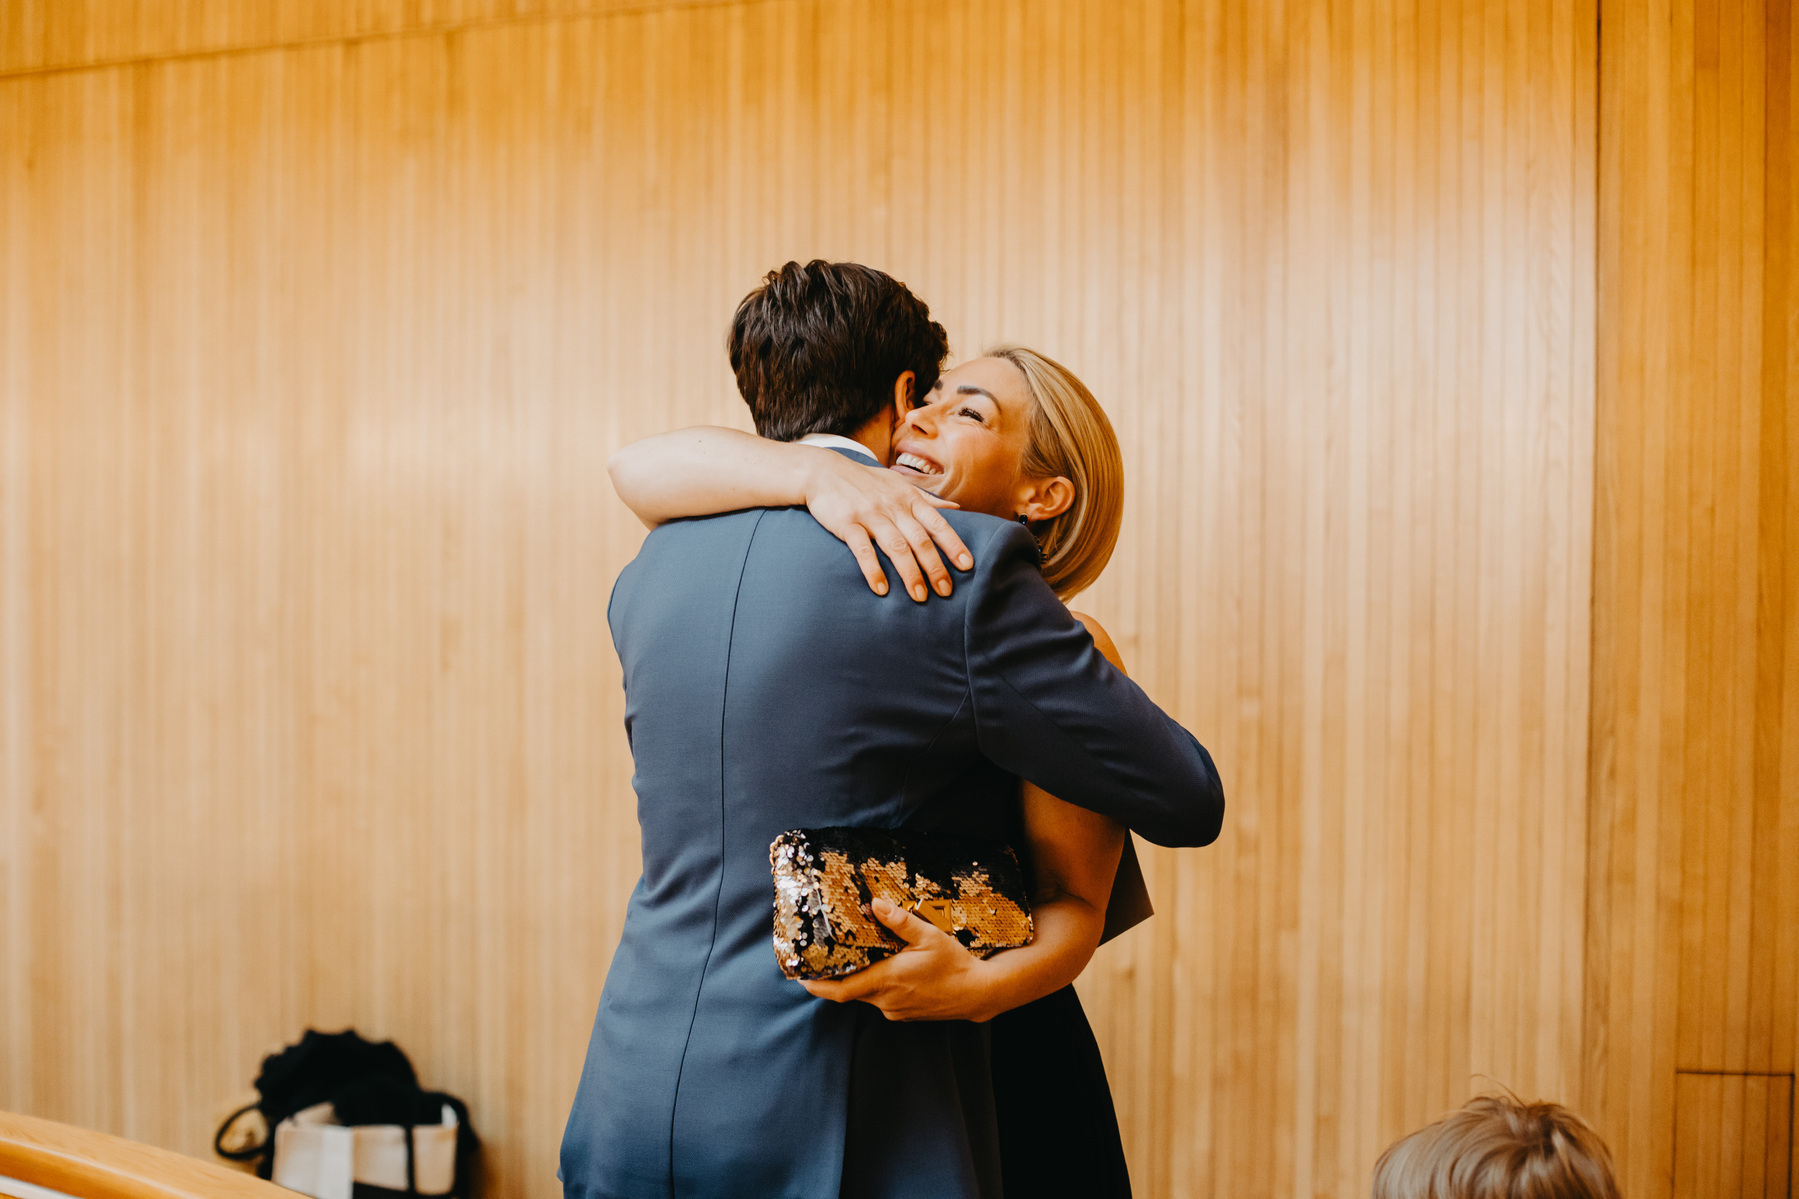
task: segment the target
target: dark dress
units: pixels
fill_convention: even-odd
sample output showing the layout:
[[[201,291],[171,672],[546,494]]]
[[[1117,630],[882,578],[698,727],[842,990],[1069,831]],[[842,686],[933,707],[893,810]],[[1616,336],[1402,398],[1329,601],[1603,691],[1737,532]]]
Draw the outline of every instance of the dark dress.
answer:
[[[990,1021],[992,1075],[1004,1194],[1009,1199],[1129,1199],[1131,1189],[1118,1123],[1099,1048],[1072,985]]]
[[[1130,1199],[1131,1187],[1114,1105],[1098,1044],[1072,985],[1002,1015],[989,1022],[993,1097],[998,1127],[1000,1163],[1005,1199]],[[1154,914],[1132,837],[1127,835],[1107,907],[1102,944]],[[1006,834],[1015,846],[1024,844],[1022,810],[1015,808],[1008,818]]]

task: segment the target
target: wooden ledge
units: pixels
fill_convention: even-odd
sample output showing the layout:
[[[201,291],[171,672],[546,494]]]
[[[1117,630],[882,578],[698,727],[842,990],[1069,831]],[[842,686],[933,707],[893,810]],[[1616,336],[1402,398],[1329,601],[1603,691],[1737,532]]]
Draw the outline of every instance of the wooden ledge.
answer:
[[[295,1193],[253,1176],[184,1155],[105,1134],[17,1114],[0,1112],[0,1176],[48,1188],[78,1199],[295,1199]]]

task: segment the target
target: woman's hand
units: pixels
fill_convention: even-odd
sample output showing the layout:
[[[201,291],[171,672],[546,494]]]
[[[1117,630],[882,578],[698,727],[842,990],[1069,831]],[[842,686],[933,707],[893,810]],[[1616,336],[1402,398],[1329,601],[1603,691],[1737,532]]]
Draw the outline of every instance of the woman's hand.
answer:
[[[987,964],[969,952],[962,944],[923,919],[883,898],[876,898],[872,906],[876,918],[907,942],[904,950],[846,978],[802,982],[811,995],[837,1002],[864,1001],[878,1008],[889,1021],[952,1020],[986,1021],[998,1013],[992,1008],[983,976]]]
[[[953,584],[938,547],[963,571],[973,568],[972,555],[937,509],[958,507],[882,468],[862,466],[837,453],[821,449],[807,474],[804,483],[805,505],[818,523],[849,546],[872,590],[881,595],[887,594],[889,584],[874,548],[877,544],[893,563],[909,596],[920,603],[928,597],[927,582],[942,597],[951,594]]]

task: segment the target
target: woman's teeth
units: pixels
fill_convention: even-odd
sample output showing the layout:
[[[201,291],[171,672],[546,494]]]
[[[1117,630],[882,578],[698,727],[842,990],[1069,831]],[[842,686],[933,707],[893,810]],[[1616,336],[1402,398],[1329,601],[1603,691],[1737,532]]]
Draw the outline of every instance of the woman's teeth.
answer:
[[[895,460],[895,465],[903,466],[923,474],[932,475],[941,473],[939,468],[927,460],[917,455],[909,453],[900,453]]]

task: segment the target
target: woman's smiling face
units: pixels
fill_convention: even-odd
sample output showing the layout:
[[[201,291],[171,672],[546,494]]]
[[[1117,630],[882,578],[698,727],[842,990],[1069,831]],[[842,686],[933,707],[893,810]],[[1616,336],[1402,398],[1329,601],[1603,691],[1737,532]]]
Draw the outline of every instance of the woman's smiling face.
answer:
[[[1012,519],[1018,515],[1021,490],[1029,490],[1023,473],[1032,403],[1023,375],[1012,363],[996,358],[977,358],[942,375],[934,389],[907,416],[895,433],[893,469],[918,485],[958,504],[962,509]]]

